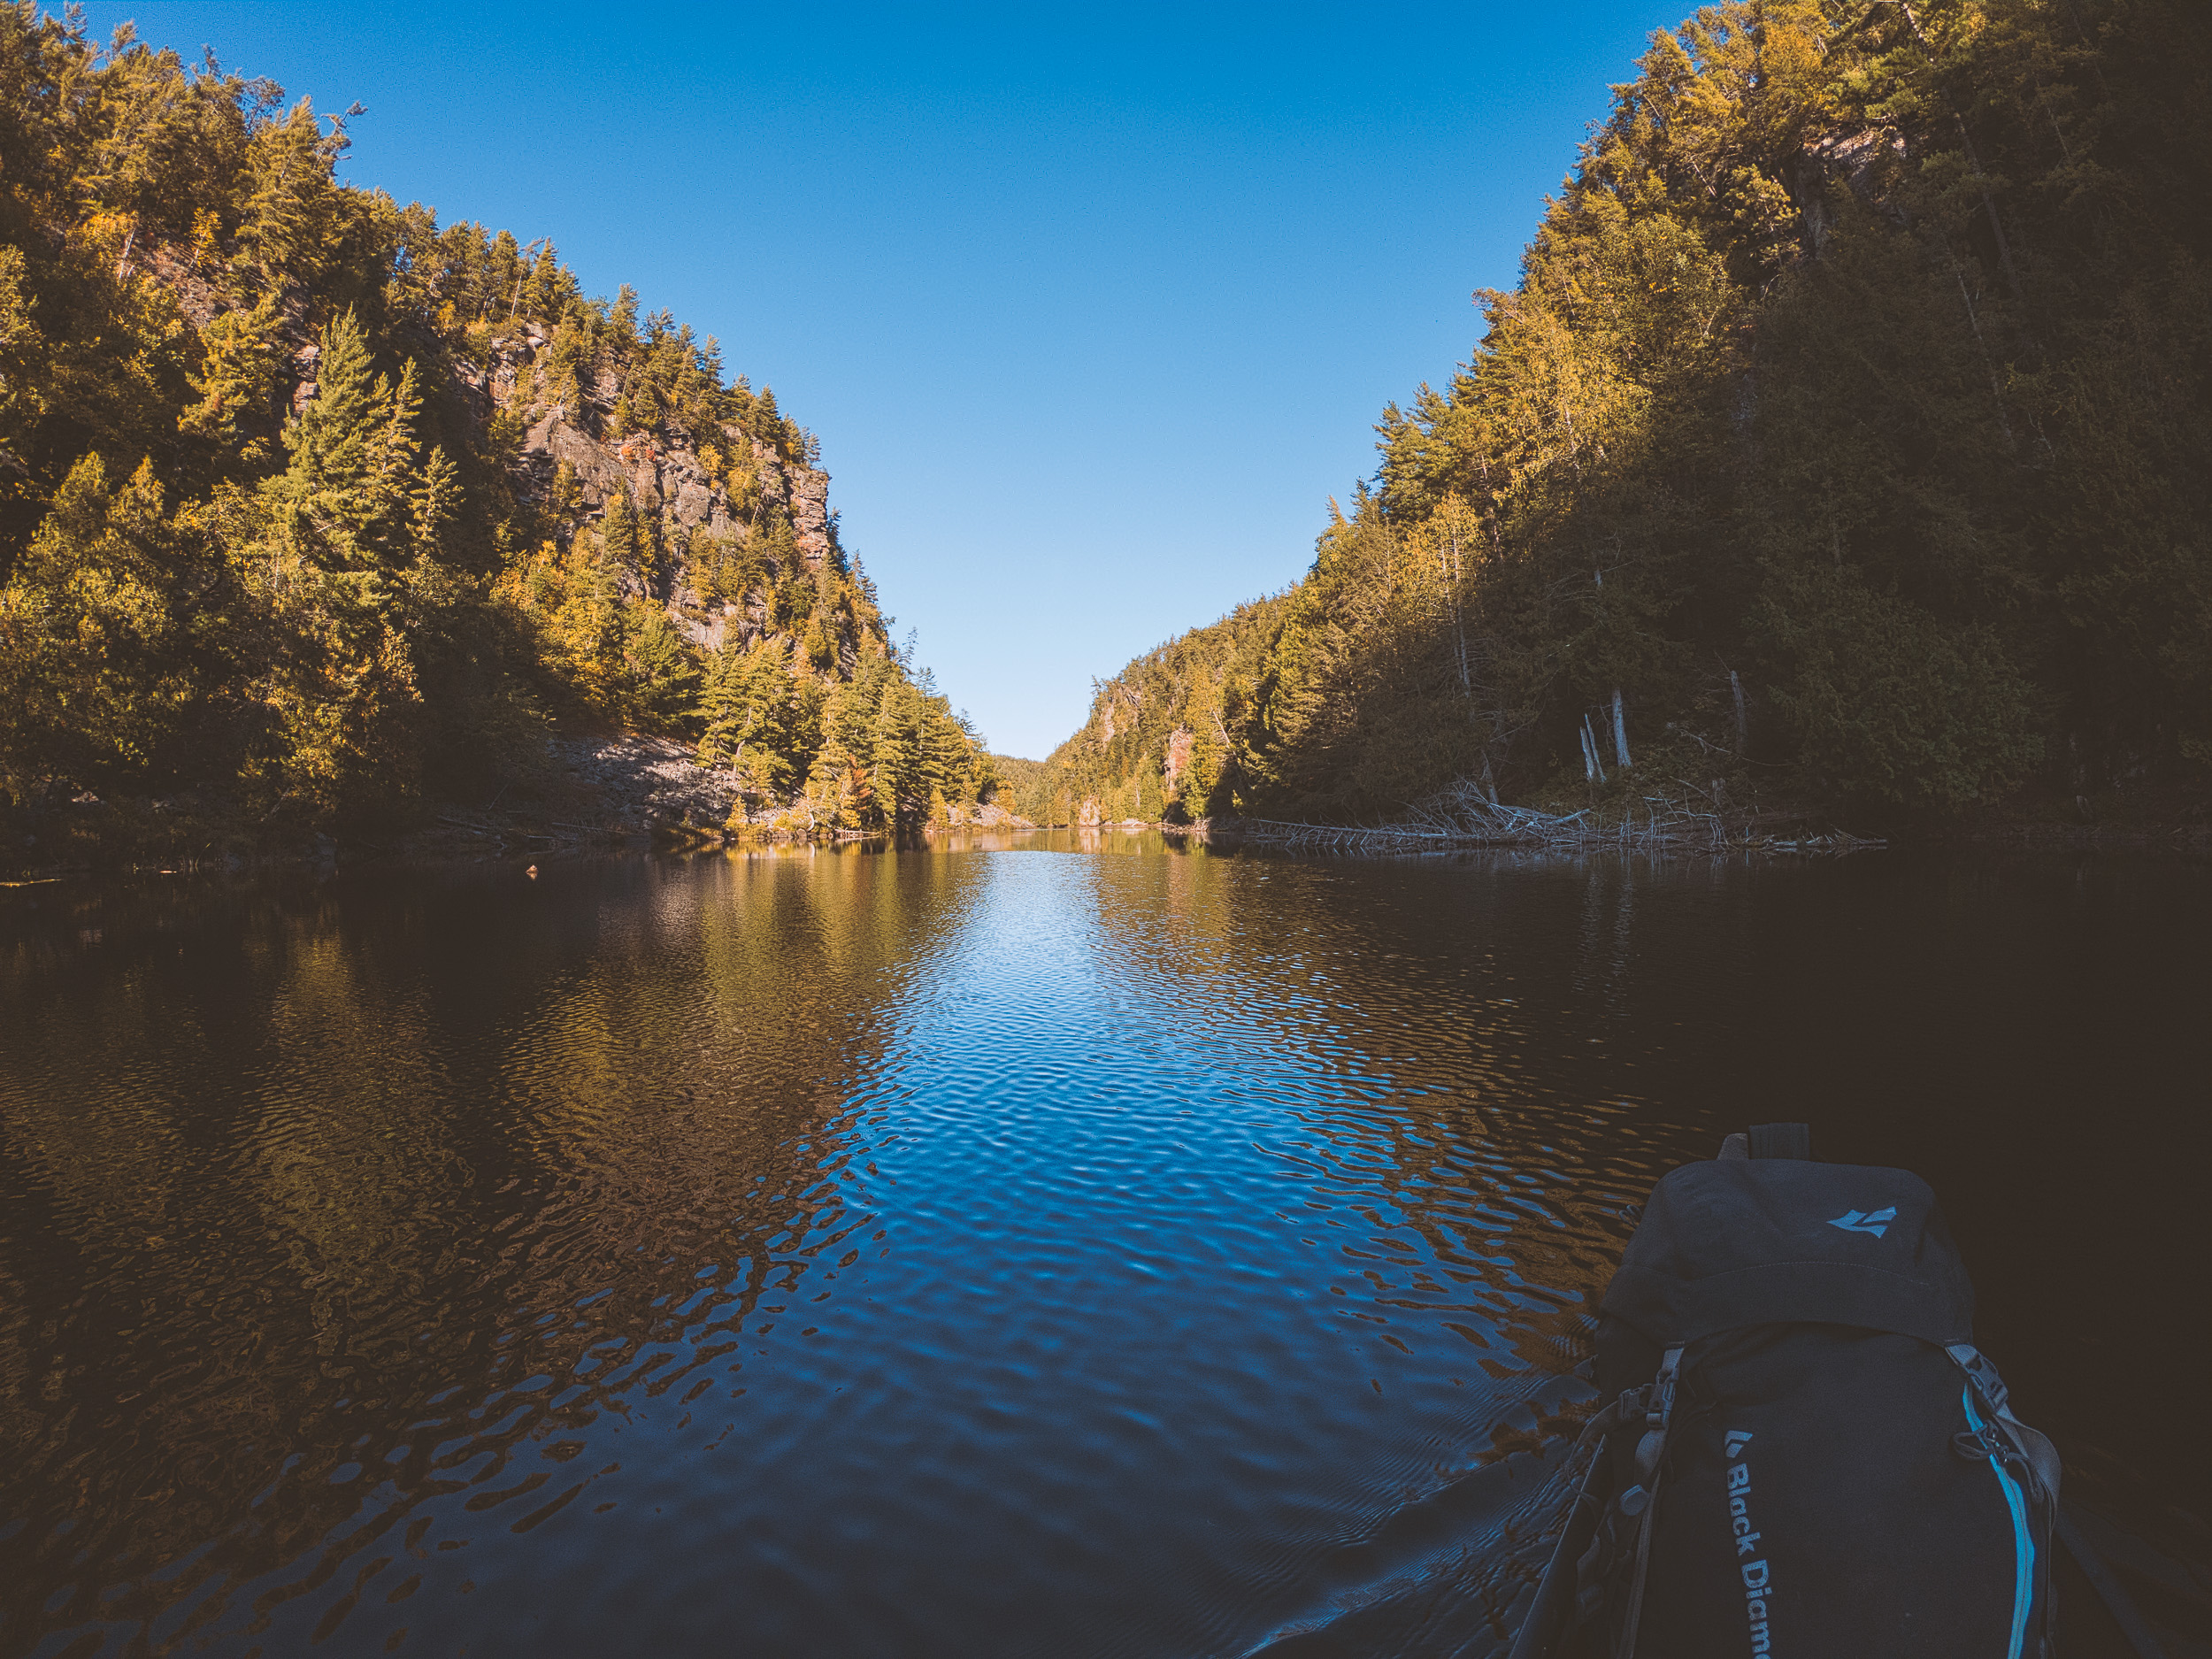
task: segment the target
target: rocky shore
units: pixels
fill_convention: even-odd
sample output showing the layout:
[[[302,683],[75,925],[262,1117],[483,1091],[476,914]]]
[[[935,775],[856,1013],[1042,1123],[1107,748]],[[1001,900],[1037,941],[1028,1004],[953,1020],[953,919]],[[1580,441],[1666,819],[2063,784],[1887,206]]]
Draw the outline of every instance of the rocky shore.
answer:
[[[387,822],[315,833],[270,818],[257,820],[222,793],[197,789],[166,797],[103,798],[87,790],[52,797],[12,814],[0,850],[0,872],[19,880],[97,869],[200,870],[305,861],[432,860],[657,846],[713,846],[741,840],[832,838],[814,826],[803,803],[769,804],[746,813],[731,773],[698,765],[688,745],[664,738],[618,733],[552,738],[542,767],[524,786],[509,785],[476,802],[427,801],[395,812]],[[968,808],[943,828],[1019,829],[1033,826],[1002,807]]]

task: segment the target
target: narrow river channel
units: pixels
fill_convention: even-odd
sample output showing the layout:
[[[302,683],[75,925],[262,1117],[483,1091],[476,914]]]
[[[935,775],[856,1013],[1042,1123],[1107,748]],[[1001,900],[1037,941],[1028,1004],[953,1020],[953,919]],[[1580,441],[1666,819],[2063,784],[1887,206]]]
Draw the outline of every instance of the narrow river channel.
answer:
[[[2070,1488],[2093,1513],[2157,1551],[2182,1602],[2208,1567],[2206,1129],[2212,1102],[2212,870],[2182,862],[1868,855],[1822,864],[1300,861],[1180,849],[1150,835],[1061,833],[896,851],[791,850],[433,871],[301,872],[260,880],[59,884],[0,894],[0,1654],[1141,1655],[1499,1654],[1565,1490],[1559,1431],[1581,1402],[1585,1322],[1653,1179],[1750,1120],[1808,1119],[1824,1156],[1911,1165],[1935,1185],[1979,1283],[1982,1343],[2068,1457]]]

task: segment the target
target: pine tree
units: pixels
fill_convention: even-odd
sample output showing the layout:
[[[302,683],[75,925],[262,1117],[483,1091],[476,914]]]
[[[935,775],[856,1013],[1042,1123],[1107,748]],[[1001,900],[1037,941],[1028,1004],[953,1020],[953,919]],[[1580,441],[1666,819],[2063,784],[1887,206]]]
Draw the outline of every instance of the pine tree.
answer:
[[[375,372],[365,335],[355,313],[349,308],[326,329],[320,341],[314,394],[284,431],[283,443],[292,458],[277,490],[283,502],[311,516],[342,556],[352,561],[361,556],[356,540],[389,503],[385,488],[395,409],[389,382]]]
[[[783,641],[773,639],[758,641],[749,649],[728,647],[716,656],[709,673],[700,710],[706,726],[696,751],[701,765],[737,764],[748,753],[775,756],[780,771],[787,772],[793,737],[793,688]]]
[[[277,350],[280,319],[277,292],[272,288],[250,309],[234,309],[213,318],[201,334],[204,360],[189,382],[201,399],[177,418],[181,431],[229,443],[237,442],[272,425],[279,371]]]
[[[196,572],[164,511],[164,493],[147,461],[119,488],[111,488],[104,463],[95,452],[73,467],[21,560],[0,590],[0,787],[20,795],[37,781],[26,763],[53,766],[76,780],[100,783],[181,760],[182,717],[196,690],[195,664],[181,635],[179,601],[204,581],[190,582]]]
[[[625,711],[630,724],[645,729],[669,732],[680,729],[696,710],[702,678],[695,655],[658,604],[636,602],[624,607],[626,639],[625,653],[630,684]]]
[[[462,494],[457,468],[441,447],[433,449],[423,461],[410,502],[410,518],[417,557],[434,560],[442,555],[446,531],[457,516]]]
[[[350,310],[335,318],[322,337],[315,393],[284,432],[288,467],[264,485],[252,509],[230,525],[233,555],[247,588],[265,609],[277,649],[261,691],[269,716],[268,740],[249,771],[279,804],[296,800],[319,811],[349,810],[411,794],[419,785],[427,731],[417,641],[448,596],[413,572],[424,510],[436,513],[451,481],[442,465],[426,480],[412,430],[419,400],[411,363],[396,386],[375,372],[357,317]]]
[[[535,319],[551,320],[559,317],[573,283],[563,281],[566,275],[551,241],[543,242],[533,264],[523,293],[522,309],[525,314]]]
[[[605,557],[617,567],[631,570],[649,585],[657,575],[658,556],[651,522],[634,507],[626,482],[619,486],[606,501],[597,538]]]
[[[926,803],[918,726],[920,700],[911,685],[902,678],[886,686],[879,703],[871,735],[870,760],[876,799],[887,818],[910,819]]]
[[[1176,780],[1171,803],[1179,816],[1194,821],[1212,815],[1227,756],[1227,744],[1221,718],[1223,703],[1218,685],[1207,665],[1202,663],[1194,669],[1182,709],[1179,730],[1187,735],[1187,757]]]
[[[810,811],[818,827],[833,830],[863,828],[881,822],[881,814],[871,776],[850,749],[834,736],[829,736],[816,754],[808,773],[804,794]]]
[[[325,138],[309,101],[303,99],[282,121],[268,123],[254,134],[247,149],[248,191],[236,238],[244,256],[265,283],[319,274],[328,257],[334,203],[330,164],[345,147],[342,134]]]

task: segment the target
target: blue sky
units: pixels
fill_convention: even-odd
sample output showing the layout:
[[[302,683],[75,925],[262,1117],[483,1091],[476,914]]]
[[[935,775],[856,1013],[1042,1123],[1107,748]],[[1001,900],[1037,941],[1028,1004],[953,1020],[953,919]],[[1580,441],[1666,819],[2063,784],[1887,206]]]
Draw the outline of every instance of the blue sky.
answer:
[[[326,110],[365,104],[342,174],[456,218],[553,238],[591,294],[625,283],[724,343],[725,360],[818,434],[845,535],[941,685],[1002,752],[1041,757],[1085,718],[1093,676],[1304,572],[1327,505],[1374,468],[1372,425],[1384,402],[1448,376],[1478,336],[1471,290],[1514,282],[1520,246],[1648,34],[1690,7],[1593,0],[1574,5],[934,8],[91,4],[98,34],[132,18],[143,38],[273,79]]]

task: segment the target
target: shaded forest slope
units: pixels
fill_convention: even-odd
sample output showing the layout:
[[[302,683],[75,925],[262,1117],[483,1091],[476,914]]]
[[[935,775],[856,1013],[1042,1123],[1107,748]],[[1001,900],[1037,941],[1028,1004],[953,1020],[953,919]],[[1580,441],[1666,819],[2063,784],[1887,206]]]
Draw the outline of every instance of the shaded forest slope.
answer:
[[[2212,8],[2159,0],[1731,0],[1658,35],[1546,214],[1513,291],[1479,294],[1487,332],[1449,382],[1383,411],[1379,469],[1321,534],[1311,571],[1288,591],[1151,653],[1099,687],[1089,722],[1053,756],[1036,807],[1197,818],[1227,812],[1346,818],[1387,812],[1458,779],[1521,798],[1624,801],[1692,789],[1717,803],[1776,790],[1898,823],[1991,812],[2201,818],[2212,780]]]
[[[894,647],[872,582],[841,543],[815,440],[667,312],[641,316],[634,294],[588,300],[554,250],[338,181],[346,122],[284,104],[279,88],[138,44],[127,28],[105,49],[28,4],[0,5],[0,792],[29,831],[79,797],[185,793],[221,818],[303,827],[345,819],[403,820],[425,798],[526,795],[546,773],[549,730],[646,732],[683,741],[750,806],[812,827],[884,827],[987,797],[996,780],[977,735]]]

